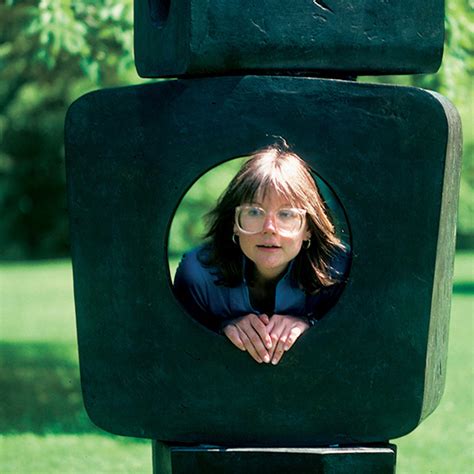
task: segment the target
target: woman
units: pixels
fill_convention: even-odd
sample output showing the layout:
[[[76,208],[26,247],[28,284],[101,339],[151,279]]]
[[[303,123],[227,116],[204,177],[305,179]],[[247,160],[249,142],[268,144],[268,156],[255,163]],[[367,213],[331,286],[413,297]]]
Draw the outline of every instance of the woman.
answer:
[[[335,230],[307,164],[283,143],[255,152],[232,180],[209,215],[210,222],[206,244],[186,254],[179,265],[174,282],[174,290],[178,299],[193,317],[211,329],[220,330],[239,349],[247,352],[256,362],[277,364],[285,351],[289,350],[300,335],[324,315],[340,293],[349,264],[349,254],[336,235]]]

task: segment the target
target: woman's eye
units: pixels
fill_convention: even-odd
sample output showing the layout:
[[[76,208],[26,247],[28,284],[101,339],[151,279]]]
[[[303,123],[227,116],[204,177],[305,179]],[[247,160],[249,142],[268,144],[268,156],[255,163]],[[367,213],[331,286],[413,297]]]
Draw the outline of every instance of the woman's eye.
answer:
[[[250,217],[258,217],[262,215],[262,210],[258,208],[251,208],[247,210],[247,215]]]
[[[278,213],[278,217],[281,219],[285,220],[292,219],[296,216],[295,215],[294,211],[285,209],[284,210],[280,210]]]

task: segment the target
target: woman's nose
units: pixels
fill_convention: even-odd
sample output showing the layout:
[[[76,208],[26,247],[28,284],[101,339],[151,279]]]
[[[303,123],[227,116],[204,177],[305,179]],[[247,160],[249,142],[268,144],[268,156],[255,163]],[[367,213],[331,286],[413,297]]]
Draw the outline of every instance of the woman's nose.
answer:
[[[276,233],[277,229],[275,223],[275,219],[273,215],[269,214],[267,214],[264,221],[263,225],[262,232],[267,232]]]

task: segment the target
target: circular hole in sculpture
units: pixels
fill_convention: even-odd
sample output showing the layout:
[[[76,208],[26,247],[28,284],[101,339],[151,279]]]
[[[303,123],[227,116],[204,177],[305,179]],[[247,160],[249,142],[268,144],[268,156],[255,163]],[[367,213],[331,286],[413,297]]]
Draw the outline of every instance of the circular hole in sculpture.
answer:
[[[209,229],[209,213],[214,209],[219,198],[249,157],[240,157],[222,163],[214,167],[197,179],[182,198],[175,212],[170,228],[168,243],[168,261],[170,273],[177,299],[190,315],[210,329],[218,331],[222,326],[222,320],[227,321],[234,316],[238,318],[246,311],[250,312],[256,306],[251,296],[252,291],[246,287],[251,278],[248,272],[254,266],[259,266],[244,254],[243,243],[236,237],[232,243],[232,229],[229,233],[227,244],[234,245],[234,250],[230,250],[229,259],[235,258],[235,252],[239,253],[242,264],[241,276],[236,280],[221,281],[219,268],[209,264],[206,247],[210,241],[204,237]],[[312,280],[303,275],[308,266],[298,263],[300,270],[296,271],[296,258],[288,261],[285,275],[275,286],[274,313],[294,310],[298,315],[320,320],[338,300],[347,280],[351,261],[350,236],[350,228],[342,204],[330,186],[321,176],[312,171],[312,177],[323,203],[324,211],[334,229],[331,251],[333,256],[325,259],[325,263],[330,265],[333,270],[328,270],[328,276],[319,290],[307,283]],[[309,252],[307,240],[303,240],[300,252]],[[290,303],[287,308],[281,301],[299,301],[294,309]],[[262,251],[277,254],[284,251],[276,248]],[[310,246],[317,246],[316,238],[311,238]],[[310,292],[300,289],[305,286],[314,289]],[[264,306],[254,312],[262,314]],[[268,243],[274,245],[281,243],[276,241]],[[281,218],[285,219],[286,214],[282,213]]]
[[[151,20],[154,26],[159,28],[163,27],[166,22],[167,21],[170,9],[171,0],[148,0],[149,9]]]

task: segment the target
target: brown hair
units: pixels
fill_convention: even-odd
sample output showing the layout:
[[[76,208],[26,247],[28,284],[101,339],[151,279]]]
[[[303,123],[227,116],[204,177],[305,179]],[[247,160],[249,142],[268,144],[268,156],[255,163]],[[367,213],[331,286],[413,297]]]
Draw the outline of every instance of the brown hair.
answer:
[[[307,249],[303,247],[295,259],[292,271],[292,275],[301,288],[310,294],[317,293],[322,287],[326,287],[338,282],[329,264],[337,252],[345,248],[335,233],[335,229],[308,165],[299,156],[292,152],[283,139],[282,144],[277,144],[253,153],[241,168],[220,197],[215,207],[207,216],[209,223],[209,229],[206,236],[209,240],[205,257],[200,258],[205,265],[216,267],[220,273],[218,283],[227,286],[236,286],[242,282],[242,253],[239,246],[232,242],[235,208],[245,202],[251,202],[260,193],[272,189],[289,201],[292,206],[305,209],[308,229],[311,234],[311,245]]]

